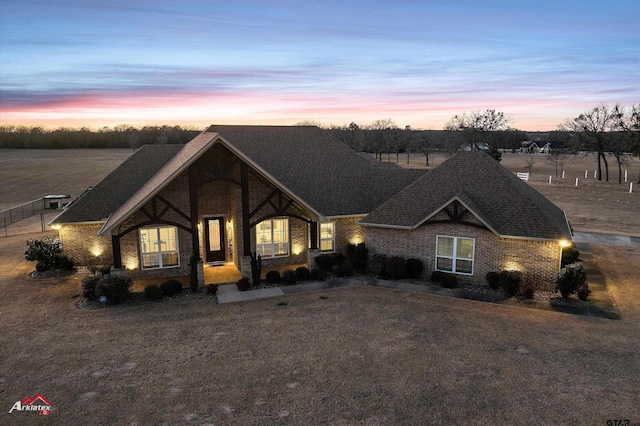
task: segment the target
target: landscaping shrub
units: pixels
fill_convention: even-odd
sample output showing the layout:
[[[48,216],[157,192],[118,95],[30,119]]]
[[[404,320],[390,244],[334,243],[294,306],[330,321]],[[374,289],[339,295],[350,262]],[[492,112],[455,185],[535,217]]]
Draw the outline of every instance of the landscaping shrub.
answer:
[[[245,291],[249,290],[250,286],[250,281],[248,277],[241,277],[236,283],[236,285],[239,291]]]
[[[574,263],[566,266],[559,271],[556,277],[556,283],[555,290],[559,292],[563,298],[567,298],[572,294],[576,293],[586,282],[586,273],[581,265]]]
[[[433,271],[430,278],[430,281],[434,283],[440,283],[444,273],[440,271]]]
[[[420,259],[407,259],[406,264],[406,274],[407,278],[416,278],[420,277],[424,269],[423,263]]]
[[[377,277],[378,278],[382,280],[388,280],[390,279],[390,275],[389,274],[385,268],[383,268],[378,272]]]
[[[315,260],[317,267],[324,271],[329,272],[331,271],[334,264],[334,259],[332,255],[330,254],[323,254],[321,255],[316,257]]]
[[[277,284],[280,282],[281,278],[279,271],[275,270],[267,272],[266,277],[266,281],[270,284]]]
[[[354,275],[354,270],[352,266],[346,263],[337,266],[335,272],[338,277],[350,277]]]
[[[331,255],[333,260],[333,266],[336,267],[340,266],[344,264],[346,260],[346,256],[344,254],[337,252],[338,253],[334,253]]]
[[[310,276],[310,272],[308,268],[304,267],[298,267],[295,271],[296,276],[298,281],[306,281],[308,280]]]
[[[508,295],[513,297],[519,293],[522,280],[522,274],[520,271],[510,270],[509,271],[505,270],[500,272],[500,288]]]
[[[327,277],[327,273],[323,270],[319,268],[313,268],[310,272],[310,279],[313,281],[324,281]]]
[[[535,290],[532,286],[526,285],[522,290],[522,295],[525,299],[529,299],[529,300],[534,298]]]
[[[99,279],[100,279],[100,275],[92,275],[83,279],[81,284],[82,288],[82,297],[86,298],[90,300],[96,300],[95,289],[97,284]]]
[[[214,295],[217,293],[218,289],[218,284],[208,284],[206,287],[206,294],[210,295]]]
[[[458,281],[457,276],[453,274],[443,273],[440,278],[440,283],[442,287],[452,289],[456,288],[458,285]]]
[[[577,294],[578,298],[582,301],[586,301],[592,292],[588,287],[589,286],[585,283],[583,286],[578,289]]]
[[[284,271],[283,270],[282,279],[283,283],[287,285],[292,285],[297,283],[297,278],[296,274],[294,270],[289,269]]]
[[[388,258],[386,255],[382,254],[374,254],[372,258],[372,262],[371,267],[372,271],[378,274],[384,269],[387,263]]]
[[[500,287],[500,273],[493,271],[492,272],[488,272],[486,275],[486,279],[490,288],[493,290],[498,290]]]
[[[562,252],[562,256],[561,267],[574,263],[578,260],[579,256],[579,251],[576,247],[575,243],[571,243],[571,246],[563,247]]]
[[[153,284],[145,287],[144,292],[144,297],[146,300],[153,301],[161,300],[163,298],[163,294],[162,289],[157,285]]]
[[[182,284],[178,281],[174,279],[163,282],[160,286],[160,287],[162,291],[165,296],[172,296],[174,295],[182,292]]]
[[[28,240],[27,243],[28,248],[25,252],[25,259],[28,261],[36,261],[36,271],[43,272],[52,269],[60,269],[71,270],[75,265],[73,260],[62,253],[62,243],[59,238],[54,238],[46,237],[42,240]]]
[[[130,293],[131,285],[132,284],[130,279],[113,275],[100,275],[98,281],[95,287],[95,296],[98,300],[102,296],[106,296],[108,304],[117,304],[127,299]]]
[[[109,265],[102,265],[98,267],[98,272],[103,275],[107,275],[110,274],[111,270],[111,266]]]
[[[363,242],[360,244],[348,244],[346,247],[347,258],[352,267],[356,270],[361,272],[366,270],[368,265],[368,250]]]
[[[389,258],[387,262],[386,269],[389,274],[390,278],[395,280],[402,279],[406,277],[406,262],[404,258],[398,256],[394,256]]]

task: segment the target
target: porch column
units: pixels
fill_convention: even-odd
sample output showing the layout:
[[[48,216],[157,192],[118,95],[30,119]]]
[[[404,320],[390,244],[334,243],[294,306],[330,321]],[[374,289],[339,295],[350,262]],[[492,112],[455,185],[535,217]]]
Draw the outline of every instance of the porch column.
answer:
[[[112,247],[114,267],[116,269],[122,269],[121,248],[120,243],[120,239],[118,235],[112,235]]]
[[[240,166],[241,172],[241,193],[242,215],[242,226],[243,256],[251,256],[250,211],[249,188],[249,180],[248,165],[242,161]]]
[[[317,250],[318,248],[318,222],[313,221],[309,223],[310,229],[310,247],[308,247],[312,250]]]
[[[197,196],[196,173],[194,166],[192,164],[188,170],[189,195],[190,211],[192,242],[192,255],[200,260],[198,226],[197,228],[198,220],[198,200]]]

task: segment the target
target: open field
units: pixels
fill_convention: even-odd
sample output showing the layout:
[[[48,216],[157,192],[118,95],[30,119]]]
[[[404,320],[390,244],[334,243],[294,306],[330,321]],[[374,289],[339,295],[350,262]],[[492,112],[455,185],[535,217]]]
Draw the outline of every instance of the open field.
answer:
[[[66,150],[32,149],[28,150],[18,149],[0,149],[0,211],[5,209],[38,199],[50,194],[60,194],[71,195],[73,199],[84,192],[87,188],[94,185],[133,153],[131,149],[72,149]]]
[[[594,245],[594,254],[622,320],[615,321],[366,287],[333,290],[236,304],[217,305],[213,297],[89,311],[76,309],[82,276],[36,280],[28,277],[34,265],[24,260],[25,239],[42,237],[42,233],[0,237],[0,424],[434,424],[604,424],[611,419],[629,419],[631,424],[640,422],[638,390],[640,386],[640,281],[637,270],[640,248]],[[616,192],[617,184],[595,183],[576,189],[562,183],[551,185],[534,177],[532,184],[558,204],[572,207],[567,212],[575,229],[638,234],[639,195]],[[56,185],[66,185],[62,171],[75,173],[69,185],[91,185],[110,170],[66,167],[62,161],[50,162],[45,159],[36,167],[46,175],[58,169]],[[7,413],[15,402],[40,393],[53,403],[51,418],[40,418],[36,413]],[[21,186],[15,182],[1,194],[13,200]],[[50,179],[42,179],[42,192],[73,192],[49,187]],[[129,155],[122,151],[111,158],[113,167]],[[78,153],[67,158],[76,164],[85,164]],[[503,164],[517,166],[519,159],[504,158]]]
[[[640,248],[596,246],[594,251],[623,320],[615,321],[373,288],[342,289],[218,306],[213,297],[89,311],[76,309],[80,277],[35,280],[27,277],[33,266],[22,259],[23,236],[1,238],[0,303],[0,424],[190,424],[559,424],[604,425],[608,419],[630,419],[631,423],[640,422],[638,391],[640,387],[640,285],[629,274],[640,256]],[[34,413],[7,413],[15,402],[40,393],[54,405],[51,418],[40,418]]]

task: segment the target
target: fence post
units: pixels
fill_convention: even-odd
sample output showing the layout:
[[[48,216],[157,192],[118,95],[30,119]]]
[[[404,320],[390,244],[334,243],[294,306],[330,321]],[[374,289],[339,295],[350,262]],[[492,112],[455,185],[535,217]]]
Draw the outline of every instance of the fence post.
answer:
[[[630,182],[630,186],[629,193],[632,193],[633,189],[633,182]]]
[[[577,187],[578,185],[578,179],[580,178],[576,178],[575,186]]]
[[[625,170],[625,175],[624,173],[625,178],[625,182],[627,182],[628,170]]]
[[[597,170],[594,170],[594,179],[598,178],[597,177]]]
[[[552,177],[550,174],[549,179],[549,183],[550,185],[552,181]]]
[[[585,170],[585,174],[584,178],[587,179],[588,175],[587,177],[588,171],[589,170]]]

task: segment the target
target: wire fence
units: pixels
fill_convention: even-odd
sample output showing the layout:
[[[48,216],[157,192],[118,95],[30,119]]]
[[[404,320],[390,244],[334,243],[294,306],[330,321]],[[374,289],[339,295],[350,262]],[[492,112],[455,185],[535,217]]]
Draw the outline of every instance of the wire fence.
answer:
[[[5,228],[12,224],[45,211],[45,198],[31,201],[24,204],[0,211],[0,229]]]

